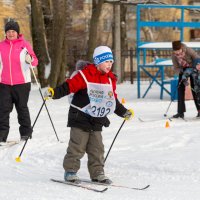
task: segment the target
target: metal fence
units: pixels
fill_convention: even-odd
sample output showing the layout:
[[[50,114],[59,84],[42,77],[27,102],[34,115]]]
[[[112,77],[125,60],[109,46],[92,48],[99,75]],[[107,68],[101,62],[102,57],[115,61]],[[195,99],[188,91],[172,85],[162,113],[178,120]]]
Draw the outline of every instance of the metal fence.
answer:
[[[123,63],[121,67],[122,71],[122,81],[131,81],[131,83],[132,83],[137,80],[137,69],[136,52],[136,48],[131,48],[128,50],[122,50],[121,56]],[[75,47],[68,52],[67,57],[68,64],[67,69],[68,70],[70,75],[74,70],[76,68],[74,67],[76,62],[81,59],[86,61],[86,51],[84,50],[79,50]],[[155,61],[156,58],[162,58],[171,59],[171,55],[172,51],[170,50],[161,50],[157,51],[153,50],[149,50],[148,52],[147,50],[146,58],[147,62],[151,63],[151,62]],[[169,67],[165,68],[165,76],[166,78],[170,78],[174,76],[174,71],[172,67]],[[142,70],[141,72],[141,80],[144,81],[150,81],[150,79]],[[148,68],[148,71],[154,76],[157,70],[152,68]],[[200,55],[200,51],[196,51],[199,55]]]

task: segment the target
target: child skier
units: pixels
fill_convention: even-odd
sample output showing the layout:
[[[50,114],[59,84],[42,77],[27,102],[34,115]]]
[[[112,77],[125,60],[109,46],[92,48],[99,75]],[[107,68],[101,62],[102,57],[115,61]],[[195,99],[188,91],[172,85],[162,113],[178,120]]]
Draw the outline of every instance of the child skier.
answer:
[[[185,71],[183,71],[181,82],[183,82],[184,85],[187,86],[189,85],[188,80],[189,77],[195,75],[193,74],[197,72],[196,71],[194,68],[186,68]]]
[[[193,69],[194,69],[192,73],[192,75],[194,78],[194,91],[196,94],[197,102],[199,106],[200,104],[200,59],[195,59],[193,63]],[[200,115],[196,116],[199,117],[200,117]]]
[[[94,51],[93,56],[94,64],[87,65],[83,70],[79,70],[77,74],[70,79],[68,79],[61,85],[53,89],[49,87],[45,94],[45,97],[51,97],[54,99],[58,99],[73,92],[74,94],[70,107],[68,115],[68,127],[71,127],[69,144],[67,149],[67,153],[64,158],[63,165],[65,171],[64,176],[65,181],[75,182],[79,182],[79,177],[77,176],[77,172],[80,168],[80,160],[86,152],[88,155],[88,168],[91,180],[97,182],[109,184],[112,182],[104,173],[104,147],[101,134],[103,126],[108,127],[110,123],[107,117],[108,114],[114,113],[121,117],[125,118],[127,120],[132,118],[134,114],[132,110],[128,110],[121,104],[117,98],[116,89],[116,84],[117,80],[115,75],[111,72],[111,68],[114,61],[113,59],[113,55],[110,48],[106,46],[99,46]]]

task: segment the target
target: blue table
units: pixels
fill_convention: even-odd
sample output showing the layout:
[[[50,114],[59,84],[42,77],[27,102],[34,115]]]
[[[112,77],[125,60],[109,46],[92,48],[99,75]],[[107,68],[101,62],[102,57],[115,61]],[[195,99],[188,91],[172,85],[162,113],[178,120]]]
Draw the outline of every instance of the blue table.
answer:
[[[142,98],[146,98],[145,97],[151,88],[151,87],[153,84],[154,83],[158,84],[161,88],[160,93],[160,99],[163,99],[163,95],[164,91],[171,96],[171,91],[170,91],[164,86],[167,84],[171,84],[171,80],[165,80],[165,67],[172,67],[172,61],[170,60],[165,60],[161,59],[163,60],[154,64],[153,63],[144,65],[145,64],[140,64],[139,67],[141,69],[147,74],[147,76],[151,78],[151,81],[148,87],[144,93],[142,97]],[[153,68],[158,70],[154,76],[149,70],[148,72],[147,68]],[[158,77],[159,77],[160,75],[160,81]]]

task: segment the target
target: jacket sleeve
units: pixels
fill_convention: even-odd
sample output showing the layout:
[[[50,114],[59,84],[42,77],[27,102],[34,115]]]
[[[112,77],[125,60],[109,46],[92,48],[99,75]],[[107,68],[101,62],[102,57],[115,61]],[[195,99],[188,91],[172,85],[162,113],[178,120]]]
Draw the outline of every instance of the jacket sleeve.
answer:
[[[181,71],[181,67],[180,67],[178,62],[174,55],[172,55],[172,58],[173,68],[176,74],[179,74]]]
[[[31,63],[33,67],[36,67],[38,64],[38,60],[30,44],[28,43],[30,42],[25,41],[25,45],[29,54],[30,54],[33,59],[32,63]]]
[[[123,117],[123,116],[127,110],[119,101],[120,100],[116,99],[116,105],[115,114],[116,114],[121,117]]]
[[[66,81],[68,84],[70,94],[71,93],[75,93],[82,89],[85,89],[87,86],[83,78],[80,73],[78,73],[70,79],[67,79]]]
[[[55,88],[54,89],[54,94],[53,99],[60,99],[60,98],[69,94],[69,87],[67,82],[65,82],[61,85],[60,85]]]
[[[58,86],[55,88],[54,89],[54,95],[53,99],[58,99],[71,93],[75,93],[80,90],[86,88],[86,84],[81,75],[80,74],[79,72],[78,74],[76,74],[73,78],[69,79],[66,80],[63,84]]]
[[[190,55],[192,59],[193,60],[199,58],[200,58],[200,56],[195,52],[197,51],[195,51],[191,48],[187,47],[186,50],[186,54]]]

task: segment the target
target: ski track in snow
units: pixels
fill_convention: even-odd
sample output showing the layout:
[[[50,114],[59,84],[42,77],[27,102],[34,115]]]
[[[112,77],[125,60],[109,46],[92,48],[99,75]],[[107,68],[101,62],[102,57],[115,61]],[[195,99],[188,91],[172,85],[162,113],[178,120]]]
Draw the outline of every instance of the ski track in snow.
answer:
[[[0,199],[9,200],[62,200],[66,199],[75,200],[109,200],[113,199],[126,200],[198,200],[200,195],[199,185],[200,177],[200,140],[199,127],[200,123],[196,122],[172,121],[169,128],[165,128],[166,120],[144,123],[137,120],[137,116],[142,116],[146,119],[157,119],[162,118],[171,100],[167,97],[163,100],[159,100],[159,87],[152,87],[152,96],[142,99],[136,99],[136,85],[122,84],[117,87],[119,98],[126,97],[125,107],[134,109],[135,113],[135,118],[130,121],[126,121],[117,138],[105,164],[105,173],[112,179],[115,184],[123,185],[131,187],[142,187],[150,183],[151,187],[144,191],[137,191],[126,189],[109,187],[108,191],[101,194],[79,188],[54,183],[50,181],[51,178],[62,179],[64,173],[62,165],[68,142],[70,129],[66,127],[67,121],[67,113],[69,106],[67,97],[59,100],[53,100],[47,101],[47,105],[56,129],[60,142],[57,140],[46,111],[43,109],[34,128],[33,137],[27,144],[21,157],[22,162],[18,163],[14,160],[18,156],[24,143],[17,144],[7,149],[0,149]],[[111,123],[110,127],[104,129],[103,134],[106,154],[123,120],[114,114],[109,117]],[[33,84],[29,102],[29,106],[32,122],[33,123],[42,103],[40,95],[36,86]],[[18,125],[15,110],[11,114],[11,124],[9,140],[19,140]],[[87,156],[84,156],[81,163],[81,168],[78,174],[81,178],[89,179],[89,175],[87,169]],[[196,113],[193,101],[186,102],[187,110],[186,116],[190,117],[194,117]],[[176,112],[176,102],[172,103],[168,115],[170,116]],[[91,187],[104,188],[104,186],[93,186]]]

